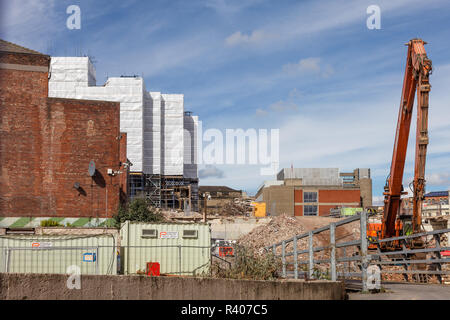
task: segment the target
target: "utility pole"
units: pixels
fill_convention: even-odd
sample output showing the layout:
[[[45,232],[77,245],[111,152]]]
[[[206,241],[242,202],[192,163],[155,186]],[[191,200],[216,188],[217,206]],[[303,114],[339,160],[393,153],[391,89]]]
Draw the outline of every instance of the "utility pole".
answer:
[[[202,194],[203,198],[203,222],[206,223],[207,217],[207,195],[204,193]]]

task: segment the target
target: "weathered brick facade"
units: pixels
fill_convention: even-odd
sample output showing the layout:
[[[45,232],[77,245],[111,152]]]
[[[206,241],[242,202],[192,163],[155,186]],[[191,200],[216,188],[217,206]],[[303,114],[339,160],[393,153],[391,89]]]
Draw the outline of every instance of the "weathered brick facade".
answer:
[[[126,185],[126,175],[108,176],[107,169],[122,170],[121,163],[127,160],[121,147],[126,147],[126,135],[120,140],[119,113],[119,102],[110,102],[48,98],[48,76],[49,56],[31,53],[5,52],[0,51],[0,217],[78,217],[109,218],[116,214],[120,199],[120,187]],[[93,179],[87,172],[90,160],[95,160],[97,171]],[[79,183],[79,189],[75,188],[75,183]]]

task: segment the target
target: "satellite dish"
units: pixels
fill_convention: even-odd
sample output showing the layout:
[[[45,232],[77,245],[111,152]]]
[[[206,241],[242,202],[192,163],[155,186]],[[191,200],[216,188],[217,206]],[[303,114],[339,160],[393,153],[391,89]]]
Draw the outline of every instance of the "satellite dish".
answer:
[[[77,182],[74,183],[74,188],[77,189],[81,188],[80,187],[80,184]]]
[[[88,171],[89,175],[92,177],[94,176],[96,171],[95,163],[92,159],[92,161],[90,161]]]

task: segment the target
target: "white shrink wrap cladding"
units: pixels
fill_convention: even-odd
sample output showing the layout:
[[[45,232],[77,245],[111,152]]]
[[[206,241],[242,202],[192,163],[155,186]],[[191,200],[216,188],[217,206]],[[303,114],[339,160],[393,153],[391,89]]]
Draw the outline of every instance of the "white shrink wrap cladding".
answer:
[[[198,169],[197,165],[198,163],[197,159],[198,155],[198,144],[197,140],[198,130],[198,116],[186,115],[184,117],[184,177],[192,179],[196,179],[198,176]]]
[[[144,125],[143,168],[144,174],[161,174],[161,92],[144,92]]]
[[[49,97],[68,98],[120,102],[120,130],[127,133],[127,157],[132,163],[131,171],[142,172],[143,162],[143,118],[144,88],[143,79],[138,77],[124,78],[109,78],[104,86],[95,86],[96,82],[95,77],[95,69],[88,57],[51,57],[51,76],[49,80]]]
[[[104,86],[96,86],[96,74],[95,69],[88,57],[51,57],[51,63],[49,85],[49,97],[111,101],[120,102],[120,130],[127,133],[127,157],[132,162],[131,171],[149,174],[174,175],[184,175],[189,178],[197,178],[197,138],[198,116],[184,116],[184,96],[180,94],[162,94],[158,92],[147,92],[142,77],[109,77]]]
[[[161,126],[162,124],[161,133],[162,144],[161,153],[161,174],[166,175],[183,175],[184,136],[183,132],[184,127],[183,123],[184,119],[184,95],[180,94],[162,94],[161,107]]]
[[[75,98],[75,88],[80,87],[87,87],[93,85],[95,86],[96,81],[95,70],[89,58],[87,57],[52,57],[50,64],[49,87],[49,97],[66,98]]]

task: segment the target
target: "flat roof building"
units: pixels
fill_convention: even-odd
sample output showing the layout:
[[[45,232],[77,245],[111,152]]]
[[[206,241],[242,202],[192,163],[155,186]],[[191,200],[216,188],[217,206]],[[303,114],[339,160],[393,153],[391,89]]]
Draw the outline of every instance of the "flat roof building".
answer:
[[[277,180],[271,181],[266,181],[258,190],[256,196],[256,201],[262,202],[266,202],[266,211],[271,215],[276,215],[285,214],[294,216],[326,216],[330,214],[330,210],[337,208],[354,207],[368,207],[372,205],[372,181],[370,177],[370,169],[356,169],[351,173],[340,173],[338,168],[284,168],[277,175]]]

